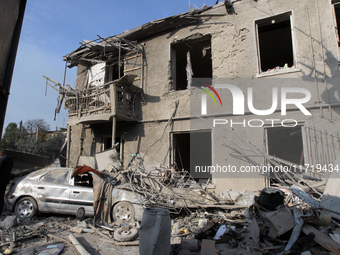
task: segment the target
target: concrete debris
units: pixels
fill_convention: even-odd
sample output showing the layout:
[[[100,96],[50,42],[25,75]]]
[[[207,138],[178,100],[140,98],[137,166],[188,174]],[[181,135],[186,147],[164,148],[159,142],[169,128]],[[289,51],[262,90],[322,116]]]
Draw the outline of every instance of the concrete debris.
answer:
[[[58,241],[57,244],[41,246],[39,251],[55,248],[55,253],[77,248],[82,255],[99,248],[89,245],[92,237],[95,246],[99,238],[105,245],[124,248],[130,246],[134,253],[147,254],[220,254],[315,254],[319,252],[330,252],[340,255],[340,223],[330,215],[340,211],[330,212],[320,205],[321,195],[306,184],[309,180],[305,180],[298,185],[282,186],[282,179],[258,192],[226,190],[220,194],[208,191],[207,184],[198,183],[186,172],[179,172],[160,166],[148,171],[143,167],[141,155],[137,154],[126,169],[112,166],[100,172],[85,165],[75,170],[74,175],[92,172],[95,214],[93,218],[80,217],[76,212],[72,220],[54,216],[46,218],[33,217],[30,221],[17,222],[15,216],[8,215],[0,221],[5,227],[1,231],[1,247],[5,250],[16,251],[17,247],[28,246],[31,239]],[[136,207],[130,207],[128,200],[143,207],[140,217],[133,217],[139,213]],[[75,243],[86,240],[80,244]]]
[[[75,227],[70,229],[71,232],[80,234],[84,232],[85,231],[81,228]]]
[[[290,188],[291,191],[297,196],[314,208],[319,208],[319,201],[317,201],[314,199],[309,195],[305,192],[299,187],[295,185],[292,185]]]
[[[303,212],[299,208],[295,207],[294,206],[293,211],[295,222],[295,226],[292,232],[291,236],[287,245],[285,249],[287,251],[289,251],[298,238],[301,232],[304,222],[302,218]]]
[[[250,191],[245,191],[225,190],[224,192],[220,194],[221,201],[224,201],[229,204],[234,204],[240,206],[244,206],[248,207],[254,204],[254,200],[256,195],[255,193]]]
[[[10,228],[15,227],[17,223],[17,219],[16,216],[12,215],[14,216],[8,216],[4,219],[1,221],[0,222],[0,228],[2,229],[6,228]]]
[[[254,193],[254,202],[246,209],[241,208],[223,209],[197,209],[185,215],[173,216],[172,225],[172,242],[174,254],[273,254],[316,254],[316,251],[327,253],[339,254],[338,244],[340,233],[340,224],[332,218],[328,211],[320,208],[318,204],[320,197],[313,190],[295,185],[291,185],[290,189],[279,187],[273,187],[262,189],[259,195]],[[236,201],[242,192],[238,191],[227,190],[218,196],[225,202],[232,200]],[[181,237],[180,246],[176,240],[177,236]],[[179,232],[181,228],[186,228],[187,232]],[[215,253],[215,249],[219,250],[219,253]]]
[[[131,191],[143,197],[142,205],[146,207],[156,207],[165,208],[177,213],[184,209],[201,207],[205,208],[210,207],[219,207],[226,208],[226,204],[223,200],[219,200],[216,196],[208,193],[203,185],[197,182],[186,172],[179,172],[174,169],[162,167],[157,167],[153,170],[146,170],[143,166],[143,158],[141,155],[137,154],[131,161],[127,168],[122,170],[113,166],[108,172],[107,170],[101,171],[101,174],[106,174],[110,182],[114,183],[115,187],[119,186],[122,189]],[[229,199],[230,204],[236,202]],[[246,201],[241,206],[245,207]]]
[[[77,254],[79,249],[79,254],[97,254],[97,251],[102,250],[107,251],[99,254],[112,254],[112,245],[118,246],[125,245],[115,249],[120,254],[132,255],[138,253],[138,240],[134,242],[116,242],[112,240],[114,236],[113,231],[99,230],[93,226],[93,218],[87,218],[82,222],[73,217],[59,215],[46,217],[46,215],[42,217],[36,217],[30,221],[19,222],[16,226],[9,228],[0,230],[0,254],[7,252],[24,255],[31,254],[54,254],[56,255],[60,253],[65,254]],[[136,226],[133,228],[129,226],[129,229],[135,233],[135,239],[137,236],[137,230]],[[114,230],[119,229],[120,226],[115,226]],[[106,238],[105,241],[100,238]],[[124,247],[128,246],[131,248]]]
[[[281,207],[281,208],[275,211],[265,213],[266,217],[277,231],[276,236],[279,236],[285,233],[290,230],[295,226],[294,222],[294,218],[289,210],[285,207]]]
[[[160,167],[156,169],[158,175],[152,172],[146,172],[135,165],[126,170],[115,170],[111,172],[100,172],[106,183],[111,183],[114,187],[121,186],[124,190],[142,194],[145,199],[144,206],[155,204],[166,207],[145,207],[141,223],[137,221],[118,221],[97,223],[93,218],[86,218],[82,221],[78,220],[75,216],[71,219],[64,216],[43,218],[36,217],[29,221],[24,221],[10,227],[2,229],[0,246],[5,250],[17,251],[22,248],[33,250],[33,247],[40,247],[36,253],[55,248],[55,255],[59,251],[67,252],[75,248],[68,239],[81,242],[80,246],[75,244],[79,249],[84,248],[80,254],[98,249],[95,244],[100,239],[103,245],[125,248],[130,246],[134,253],[147,254],[213,254],[301,254],[316,254],[316,251],[331,252],[335,254],[340,254],[339,238],[340,234],[340,223],[333,219],[328,211],[315,205],[321,198],[312,190],[304,189],[292,185],[289,189],[281,187],[270,187],[257,192],[227,190],[220,194],[208,193],[203,187],[188,176],[184,178],[170,169]],[[59,242],[51,244],[40,246],[30,244],[30,239]],[[8,215],[0,222],[5,222],[16,217]],[[195,206],[191,205],[194,201],[199,203]],[[77,235],[73,240],[71,232]],[[192,194],[189,198],[185,193]],[[153,247],[153,251],[148,250]]]

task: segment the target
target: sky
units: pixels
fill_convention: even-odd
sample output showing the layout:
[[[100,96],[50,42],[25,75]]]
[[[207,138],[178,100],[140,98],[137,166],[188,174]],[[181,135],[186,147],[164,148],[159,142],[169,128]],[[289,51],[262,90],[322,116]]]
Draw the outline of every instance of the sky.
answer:
[[[91,40],[96,39],[98,35],[105,37],[113,36],[146,23],[152,20],[187,12],[190,6],[194,8],[201,8],[205,3],[208,7],[215,4],[217,0],[146,0],[142,1],[134,0],[119,1],[115,0],[101,0],[97,1],[83,0],[59,0],[55,1],[49,0],[27,0],[25,13],[16,59],[4,126],[4,131],[9,123],[13,122],[19,125],[20,121],[26,122],[31,119],[42,119],[50,126],[50,130],[55,130],[61,128],[66,128],[68,119],[66,110],[62,109],[54,122],[54,111],[57,104],[58,92],[49,87],[46,88],[46,80],[42,77],[44,75],[57,82],[63,83],[65,67],[63,57],[79,47],[83,39]],[[74,88],[76,76],[76,67],[66,70],[66,83]]]

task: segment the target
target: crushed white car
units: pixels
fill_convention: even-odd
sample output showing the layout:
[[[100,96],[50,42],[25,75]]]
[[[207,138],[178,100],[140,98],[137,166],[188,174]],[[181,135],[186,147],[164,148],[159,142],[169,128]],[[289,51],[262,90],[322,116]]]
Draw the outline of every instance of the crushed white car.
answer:
[[[75,215],[80,219],[86,216],[94,216],[94,211],[93,207],[94,199],[93,185],[94,179],[99,180],[103,178],[92,172],[88,172],[74,176],[72,176],[73,172],[73,168],[46,168],[36,171],[25,176],[14,179],[8,192],[5,197],[7,208],[15,212],[16,216],[21,220],[30,219],[40,212],[52,213],[69,214]],[[111,219],[114,221],[118,220],[123,221],[141,220],[143,212],[143,208],[141,202],[143,198],[139,195],[129,190],[125,190],[118,185],[112,188],[111,207]]]

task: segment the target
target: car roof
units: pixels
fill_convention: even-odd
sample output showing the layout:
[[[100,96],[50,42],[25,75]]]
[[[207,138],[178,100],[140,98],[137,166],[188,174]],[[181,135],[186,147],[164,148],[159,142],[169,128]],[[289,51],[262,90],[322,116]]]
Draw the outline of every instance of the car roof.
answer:
[[[69,170],[73,170],[72,168],[60,167],[45,167],[47,168],[40,169],[29,174],[28,177],[33,179],[37,178],[46,173],[51,171],[60,170],[65,170],[65,171]]]

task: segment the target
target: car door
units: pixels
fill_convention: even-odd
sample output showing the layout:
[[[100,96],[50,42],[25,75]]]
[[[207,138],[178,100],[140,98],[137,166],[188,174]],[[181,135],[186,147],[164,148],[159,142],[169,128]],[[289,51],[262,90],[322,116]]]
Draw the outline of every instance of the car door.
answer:
[[[85,215],[89,216],[93,215],[93,208],[94,196],[93,191],[92,176],[88,173],[86,173],[72,178],[70,183],[71,185],[70,196],[69,207],[70,213],[76,213],[79,208],[83,207],[85,210]]]
[[[69,169],[61,169],[55,168],[57,169],[53,169],[42,176],[40,178],[37,184],[37,195],[39,203],[39,211],[45,212],[66,213],[69,208],[69,199],[70,187],[69,182],[71,173]]]

